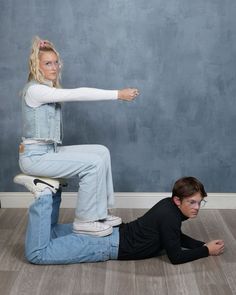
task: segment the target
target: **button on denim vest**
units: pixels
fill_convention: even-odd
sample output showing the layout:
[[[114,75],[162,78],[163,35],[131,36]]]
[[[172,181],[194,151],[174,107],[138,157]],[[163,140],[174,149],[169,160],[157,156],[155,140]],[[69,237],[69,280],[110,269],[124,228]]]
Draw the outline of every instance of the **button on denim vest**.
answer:
[[[29,87],[35,84],[40,84],[35,81],[31,81],[27,83],[23,90],[22,101],[23,128],[23,139],[32,139],[36,140],[47,141],[57,143],[61,143],[61,126],[62,122],[61,113],[61,103],[48,103],[34,108],[27,105],[25,101],[25,96]]]

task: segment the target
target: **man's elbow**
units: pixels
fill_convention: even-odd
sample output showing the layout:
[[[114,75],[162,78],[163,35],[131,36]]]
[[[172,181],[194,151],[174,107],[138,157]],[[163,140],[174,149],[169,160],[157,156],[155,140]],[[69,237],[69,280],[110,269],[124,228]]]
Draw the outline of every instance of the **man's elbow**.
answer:
[[[183,262],[181,262],[177,259],[170,259],[170,262],[174,265],[176,265],[181,263]]]
[[[186,261],[182,261],[184,260],[179,256],[168,256],[169,259],[172,264],[175,265],[184,263]]]

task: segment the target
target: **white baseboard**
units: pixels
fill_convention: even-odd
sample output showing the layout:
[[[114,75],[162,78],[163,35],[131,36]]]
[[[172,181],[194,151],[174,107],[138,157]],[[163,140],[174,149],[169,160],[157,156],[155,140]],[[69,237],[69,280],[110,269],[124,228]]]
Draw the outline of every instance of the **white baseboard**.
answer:
[[[154,204],[160,200],[165,197],[170,197],[172,193],[160,193],[162,192],[150,193],[144,192],[144,193],[116,192],[115,195],[115,208],[151,208]],[[19,192],[0,192],[0,196],[1,208],[28,208],[33,201],[33,197],[31,193]],[[236,193],[208,193],[207,202],[206,206],[203,208],[210,209],[236,209]],[[75,206],[77,193],[73,192],[64,192],[62,196],[62,208],[74,208]]]

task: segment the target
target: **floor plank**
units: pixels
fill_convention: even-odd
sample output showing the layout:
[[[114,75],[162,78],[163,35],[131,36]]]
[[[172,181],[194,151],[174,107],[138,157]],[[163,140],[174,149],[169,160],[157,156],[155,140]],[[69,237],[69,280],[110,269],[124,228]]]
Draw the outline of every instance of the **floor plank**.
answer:
[[[0,295],[3,295],[10,294],[10,291],[12,286],[16,280],[18,276],[19,272],[17,271],[0,271]]]
[[[83,294],[97,294],[99,295],[104,294],[105,283],[106,275],[106,263],[100,262],[98,263],[85,263],[80,265],[76,265],[75,279],[75,283],[72,291],[72,295]]]

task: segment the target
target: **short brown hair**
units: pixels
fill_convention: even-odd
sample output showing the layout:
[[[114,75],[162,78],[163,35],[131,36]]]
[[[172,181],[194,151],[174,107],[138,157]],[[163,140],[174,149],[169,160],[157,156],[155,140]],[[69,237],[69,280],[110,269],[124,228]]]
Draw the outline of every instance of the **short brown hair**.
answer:
[[[187,197],[191,196],[196,193],[200,192],[200,193],[202,197],[203,198],[207,196],[204,186],[199,180],[194,177],[185,177],[178,179],[175,183],[172,190],[172,197],[176,196],[181,200]]]

